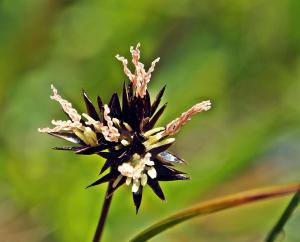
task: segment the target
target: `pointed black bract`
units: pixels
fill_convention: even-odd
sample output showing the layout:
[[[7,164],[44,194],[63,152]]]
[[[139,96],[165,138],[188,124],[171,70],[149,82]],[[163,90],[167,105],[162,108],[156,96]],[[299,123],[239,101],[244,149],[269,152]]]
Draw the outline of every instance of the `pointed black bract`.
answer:
[[[167,103],[165,103],[157,112],[151,119],[147,125],[146,124],[145,129],[146,131],[152,129],[160,117],[164,111],[167,105]]]
[[[137,192],[136,193],[132,193],[133,197],[133,200],[136,208],[136,212],[137,214],[142,200],[142,198],[143,186],[139,186],[139,188]]]
[[[100,121],[100,122],[104,122],[103,116],[104,110],[104,106],[102,100],[100,96],[97,96],[97,102],[100,113],[99,117]]]
[[[73,133],[63,132],[50,132],[49,134],[56,137],[66,140],[73,143],[78,144],[85,145],[85,143]]]
[[[163,192],[157,180],[149,178],[148,183],[148,184],[156,195],[162,200],[165,200],[165,197]]]
[[[151,107],[151,116],[155,113],[160,103],[162,97],[164,93],[166,86],[166,84],[160,91],[157,95]]]
[[[158,175],[156,179],[159,181],[170,181],[183,180],[187,180],[191,179],[187,176],[183,174],[177,174],[175,175],[168,175],[170,176],[164,175]]]
[[[151,103],[150,96],[148,91],[146,91],[146,95],[144,101],[144,117],[150,117],[151,115]]]
[[[67,150],[72,151],[77,151],[83,148],[84,147],[76,147],[65,146],[61,147],[53,147],[52,149],[56,150],[60,150],[67,151]]]
[[[121,106],[120,105],[119,98],[117,94],[118,93],[114,93],[111,98],[109,105],[108,105],[110,109],[110,115],[113,117],[120,119],[122,116]]]
[[[99,117],[95,108],[91,101],[83,89],[83,96],[87,110],[89,116],[93,118],[95,120],[99,120]]]
[[[132,100],[134,95],[133,92],[133,86],[132,82],[129,82],[127,88],[128,92],[128,96],[130,103],[131,101]]]
[[[86,147],[76,151],[75,153],[77,154],[81,154],[86,155],[96,154],[101,151],[107,149],[107,145],[98,145],[100,146],[96,146]]]
[[[156,162],[155,167],[159,172],[158,171],[158,175],[165,176],[171,176],[179,174],[186,174],[185,172],[179,171],[173,168],[169,167],[166,166],[161,163],[157,162]],[[156,161],[158,160],[154,160]]]
[[[134,134],[133,137],[131,151],[132,149],[132,154],[133,152],[136,153],[141,154],[145,152],[145,148],[140,137],[139,138],[137,134]]]
[[[107,174],[93,183],[91,185],[87,186],[87,188],[98,185],[102,183],[110,181],[115,179],[118,175],[116,171],[111,171],[111,172]]]
[[[98,152],[97,154],[106,159],[117,159],[118,157],[115,153],[111,152]]]
[[[115,161],[114,159],[107,159],[103,166],[102,167],[100,173],[101,174],[108,169],[108,168],[112,166]]]
[[[125,83],[125,81],[123,85],[122,100],[122,112],[124,119],[125,122],[129,122],[128,121],[130,114],[130,106],[129,102],[127,89]]]

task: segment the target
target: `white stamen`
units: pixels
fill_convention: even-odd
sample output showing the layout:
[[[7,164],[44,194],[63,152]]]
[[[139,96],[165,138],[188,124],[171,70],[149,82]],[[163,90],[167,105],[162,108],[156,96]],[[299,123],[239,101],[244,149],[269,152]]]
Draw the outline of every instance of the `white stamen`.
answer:
[[[129,177],[133,177],[134,169],[134,168],[131,164],[127,163],[123,163],[122,165],[118,166],[118,171],[124,176]]]
[[[157,172],[155,168],[153,167],[151,167],[147,172],[149,176],[153,179],[157,177]]]
[[[155,178],[156,176],[156,171],[153,166],[154,162],[150,160],[151,156],[151,154],[150,153],[146,153],[144,157],[142,158],[137,154],[135,153],[131,162],[124,163],[119,166],[118,165],[118,170],[121,174],[123,176],[127,177],[126,182],[127,185],[130,185],[132,180],[133,181],[133,185],[132,189],[136,190],[137,188],[138,190],[137,184],[142,184],[140,185],[144,186],[147,184],[147,175],[145,174],[148,170],[149,177],[151,174],[151,178]]]
[[[154,162],[150,160],[151,156],[151,153],[146,153],[146,154],[143,159],[144,163],[149,166],[153,166],[154,164]]]
[[[145,161],[145,164],[149,166],[153,166],[155,164],[154,161],[148,160],[150,161]]]
[[[139,190],[140,182],[139,180],[135,179],[134,181],[133,179],[132,192],[135,193]]]

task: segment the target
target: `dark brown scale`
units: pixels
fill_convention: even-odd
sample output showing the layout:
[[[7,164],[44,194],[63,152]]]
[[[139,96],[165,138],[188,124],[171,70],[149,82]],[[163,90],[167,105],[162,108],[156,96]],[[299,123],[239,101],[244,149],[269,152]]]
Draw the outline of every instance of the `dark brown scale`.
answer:
[[[114,117],[120,119],[122,118],[122,112],[120,104],[118,95],[116,94],[118,93],[114,93],[112,96],[108,106],[109,106],[110,110],[109,116]]]
[[[160,103],[162,97],[164,93],[166,86],[164,86],[157,95],[151,107],[151,116],[155,113]]]
[[[97,112],[94,106],[84,90],[83,91],[83,96],[87,110],[88,115],[94,119],[94,120],[98,121],[100,120]]]
[[[137,214],[142,200],[142,196],[143,188],[142,186],[139,186],[139,188],[137,192],[136,193],[132,193],[133,199],[136,209],[136,212]]]
[[[99,118],[100,118],[100,122],[102,122],[102,123],[106,124],[106,122],[104,119],[103,115],[104,111],[104,106],[102,100],[100,96],[97,96],[97,102],[100,113]],[[105,122],[105,123],[103,122],[105,121]]]
[[[153,128],[156,123],[164,111],[167,105],[167,103],[165,103],[156,113],[146,125],[145,124],[144,130],[147,131]]]

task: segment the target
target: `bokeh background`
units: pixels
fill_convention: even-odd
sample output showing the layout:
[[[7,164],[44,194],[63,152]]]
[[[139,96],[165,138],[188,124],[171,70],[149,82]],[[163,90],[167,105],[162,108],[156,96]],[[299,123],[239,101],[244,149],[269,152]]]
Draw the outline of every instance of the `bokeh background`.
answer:
[[[118,53],[129,57],[129,47],[141,41],[142,61],[149,64],[157,56],[161,57],[149,87],[153,97],[164,84],[168,84],[164,100],[169,103],[160,124],[165,124],[198,101],[212,99],[213,109],[194,118],[177,136],[177,143],[171,150],[188,161],[188,165],[180,167],[191,175],[193,180],[162,184],[168,201],[162,204],[148,188],[145,193],[139,215],[135,215],[129,188],[125,186],[115,194],[103,241],[125,241],[142,229],[161,218],[200,201],[247,189],[296,181],[300,179],[300,127],[300,0],[274,0],[156,1],[42,0],[1,0],[0,5],[0,161],[0,242],[62,242],[91,241],[97,221],[106,186],[100,186],[86,190],[85,186],[96,180],[103,160],[96,156],[77,156],[70,152],[52,151],[51,147],[67,143],[52,137],[38,133],[36,128],[49,126],[50,120],[64,118],[59,105],[50,100],[50,84],[54,84],[63,96],[69,100],[83,113],[84,109],[81,90],[85,89],[94,101],[99,93],[106,102],[114,91],[120,92],[126,77],[122,72],[121,64],[113,57]],[[191,220],[156,237],[152,241],[174,242],[178,241],[239,242],[262,241],[289,202],[290,196],[226,211],[213,215]],[[295,242],[299,241],[300,212],[298,208],[286,228],[284,241]]]

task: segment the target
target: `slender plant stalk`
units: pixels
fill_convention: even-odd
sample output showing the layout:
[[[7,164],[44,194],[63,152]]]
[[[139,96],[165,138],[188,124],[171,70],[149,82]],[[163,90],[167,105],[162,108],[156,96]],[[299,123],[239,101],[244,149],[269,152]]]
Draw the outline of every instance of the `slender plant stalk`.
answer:
[[[153,237],[166,230],[174,226],[197,216],[205,215],[217,212],[223,210],[254,202],[256,202],[281,196],[286,195],[300,191],[300,183],[294,183],[294,184],[275,186],[252,190],[223,197],[205,202],[200,203],[190,208],[186,209],[156,223],[141,232],[132,239],[131,238],[130,242],[143,242],[147,241]]]
[[[269,234],[265,241],[266,242],[274,242],[279,235],[281,232],[282,234],[285,225],[291,216],[294,211],[297,207],[300,201],[300,191],[298,191],[293,197],[289,204],[280,218]]]
[[[108,185],[104,200],[100,216],[97,227],[95,233],[94,237],[93,242],[100,242],[103,233],[106,220],[108,214],[112,199],[113,194],[111,196],[107,198],[108,192],[109,191],[111,186],[112,186],[112,182],[109,182]]]

